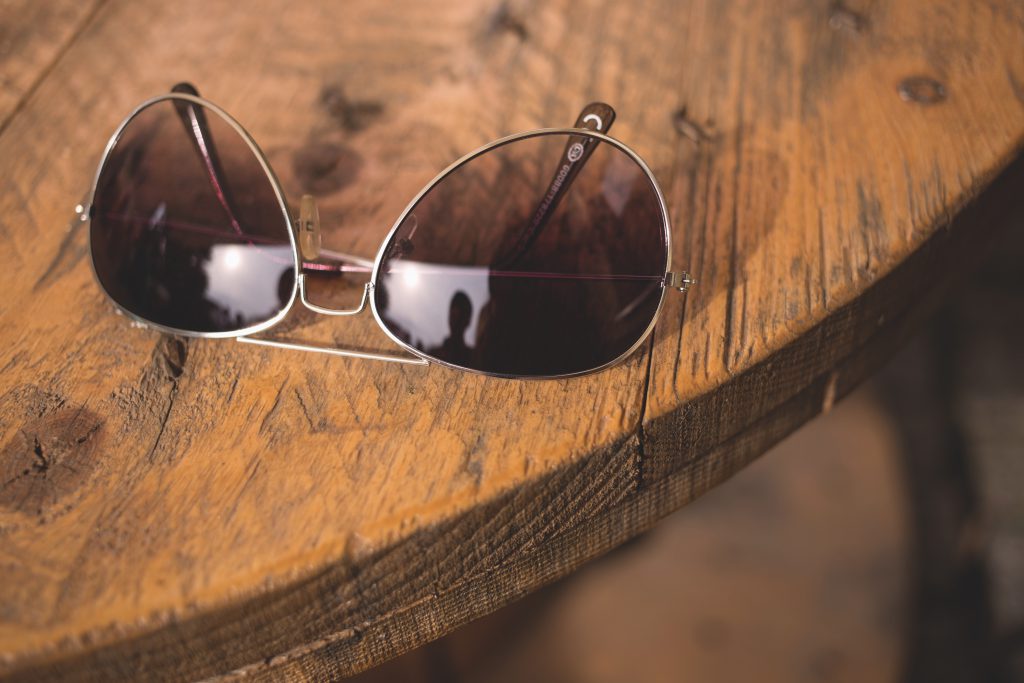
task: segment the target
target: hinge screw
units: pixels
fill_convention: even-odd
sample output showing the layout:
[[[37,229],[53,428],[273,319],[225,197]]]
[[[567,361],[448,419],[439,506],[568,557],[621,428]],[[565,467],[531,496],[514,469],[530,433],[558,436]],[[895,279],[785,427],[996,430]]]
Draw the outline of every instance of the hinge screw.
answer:
[[[689,289],[691,285],[695,284],[696,280],[692,279],[689,273],[684,270],[679,272],[670,272],[666,274],[665,286],[676,289],[681,292],[685,292]]]

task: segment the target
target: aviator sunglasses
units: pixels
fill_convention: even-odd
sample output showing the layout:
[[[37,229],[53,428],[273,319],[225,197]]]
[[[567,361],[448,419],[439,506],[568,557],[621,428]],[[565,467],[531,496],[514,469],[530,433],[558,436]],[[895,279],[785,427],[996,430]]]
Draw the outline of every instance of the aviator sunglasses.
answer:
[[[166,94],[143,102],[116,128],[98,167],[90,199],[76,208],[80,221],[88,221],[91,259],[97,282],[119,309],[142,324],[173,334],[212,338],[234,337],[241,342],[360,358],[425,365],[433,363],[488,375],[515,378],[559,378],[599,371],[628,357],[652,331],[668,288],[685,292],[693,280],[684,272],[670,270],[670,227],[664,199],[652,172],[635,152],[607,134],[615,117],[614,109],[600,102],[587,105],[572,128],[534,130],[498,139],[457,160],[425,186],[398,217],[373,260],[324,248],[317,206],[310,195],[303,196],[294,214],[268,161],[247,131],[232,117],[183,82]],[[296,301],[320,315],[353,316],[369,308],[380,329],[400,348],[390,353],[292,343],[263,335],[283,320]],[[357,273],[368,274],[358,307],[329,307],[317,296]]]

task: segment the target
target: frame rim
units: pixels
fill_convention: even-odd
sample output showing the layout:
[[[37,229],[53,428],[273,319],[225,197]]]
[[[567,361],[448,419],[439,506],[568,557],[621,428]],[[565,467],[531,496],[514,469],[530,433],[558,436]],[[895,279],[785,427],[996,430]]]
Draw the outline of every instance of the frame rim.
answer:
[[[266,156],[250,133],[226,111],[206,98],[185,93],[172,92],[152,97],[140,103],[121,121],[108,141],[96,170],[88,197],[89,225],[87,240],[93,277],[100,289],[119,313],[149,328],[165,333],[194,338],[219,339],[242,339],[269,329],[283,320],[293,307],[298,296],[301,272],[301,261],[284,190]],[[288,302],[279,312],[264,322],[237,330],[217,332],[195,332],[156,323],[128,310],[110,294],[99,279],[92,256],[91,229],[93,203],[100,176],[114,147],[120,139],[126,127],[145,109],[167,100],[183,100],[206,108],[218,115],[242,138],[254,155],[271,184],[281,209],[293,256],[294,283]],[[646,162],[628,145],[603,133],[582,128],[561,127],[535,129],[503,136],[479,147],[452,162],[423,187],[409,202],[384,237],[373,261],[368,294],[371,312],[379,329],[401,349],[426,363],[483,376],[523,380],[548,380],[572,378],[599,372],[618,364],[633,354],[650,336],[660,318],[668,288],[662,283],[658,304],[646,328],[633,344],[618,356],[597,367],[576,372],[551,375],[520,375],[490,372],[461,366],[432,357],[398,338],[388,329],[377,309],[375,291],[385,250],[400,226],[423,197],[450,174],[468,162],[495,148],[520,140],[547,135],[587,136],[609,144],[623,152],[640,167],[655,192],[661,214],[661,224],[666,250],[665,273],[671,272],[672,248],[671,223],[663,192],[654,174]]]
[[[292,220],[281,184],[262,150],[244,127],[222,108],[207,99],[185,93],[172,92],[150,98],[140,103],[123,119],[109,139],[99,162],[88,197],[89,226],[87,239],[90,267],[93,277],[100,289],[118,312],[136,322],[164,333],[195,338],[226,339],[242,337],[267,330],[283,320],[294,305],[298,292],[298,279],[301,274],[300,259],[292,225]],[[201,332],[180,329],[154,322],[127,309],[113,297],[103,284],[96,271],[91,242],[92,214],[98,182],[110,155],[129,124],[146,109],[161,102],[171,100],[183,100],[204,107],[221,117],[243,140],[253,153],[269,180],[282,212],[293,256],[293,288],[287,303],[280,311],[266,321],[237,330],[208,332]]]
[[[665,274],[671,271],[672,248],[670,219],[662,190],[649,166],[637,153],[624,143],[603,133],[580,128],[542,128],[508,135],[492,141],[462,156],[440,172],[420,190],[401,213],[383,240],[374,261],[371,277],[370,308],[378,327],[395,343],[404,350],[430,363],[461,371],[489,377],[524,380],[548,380],[572,378],[599,372],[618,364],[633,354],[650,336],[660,317],[668,288],[662,283],[659,301],[650,321],[644,331],[630,347],[618,356],[598,367],[581,371],[551,375],[521,375],[489,372],[456,365],[430,356],[404,342],[389,331],[377,310],[375,292],[381,263],[387,247],[400,226],[423,197],[446,177],[463,165],[494,148],[520,140],[541,136],[562,134],[591,137],[610,144],[627,154],[643,171],[655,192],[661,212],[661,220],[666,249]]]

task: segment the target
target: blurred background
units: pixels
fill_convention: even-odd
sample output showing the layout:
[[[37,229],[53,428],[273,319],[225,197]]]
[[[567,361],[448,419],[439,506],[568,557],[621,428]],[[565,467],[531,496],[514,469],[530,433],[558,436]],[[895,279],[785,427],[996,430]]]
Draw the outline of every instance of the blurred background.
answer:
[[[924,329],[868,383],[774,448],[731,480],[659,523],[653,530],[543,590],[354,679],[363,683],[397,681],[620,683],[630,681],[927,682],[1024,681],[1024,309],[1024,232],[1014,227],[984,265],[954,293]]]

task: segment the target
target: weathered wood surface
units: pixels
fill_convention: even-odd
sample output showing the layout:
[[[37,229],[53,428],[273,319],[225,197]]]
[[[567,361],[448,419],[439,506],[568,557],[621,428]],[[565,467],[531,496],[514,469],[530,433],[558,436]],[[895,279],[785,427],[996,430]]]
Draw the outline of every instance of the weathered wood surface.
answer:
[[[721,486],[657,523],[656,527],[576,571],[572,575],[426,645],[348,679],[356,683],[534,683],[660,681],[791,683],[798,681],[853,683],[904,681],[911,544],[906,491],[899,467],[901,451],[897,426],[877,400],[877,383],[869,380],[827,414],[807,424]]]
[[[17,108],[27,100],[30,92],[41,82],[91,17],[100,3],[96,0],[84,2],[76,0],[57,0],[45,2],[34,0],[0,0],[0,131],[4,127]]]
[[[13,112],[0,135],[0,370],[0,670],[14,678],[203,677],[232,671],[252,677],[333,676],[366,668],[500,606],[620,543],[724,479],[842,395],[881,362],[995,236],[991,217],[1020,200],[1024,128],[1024,10],[1019,3],[907,2],[839,6],[828,2],[599,1],[423,3],[259,1],[236,11],[227,3],[108,0],[95,12]],[[308,190],[320,196],[322,220],[339,226],[324,246],[371,254],[408,198],[453,157],[506,132],[571,122],[582,103],[604,99],[618,108],[615,134],[641,152],[662,182],[675,225],[674,262],[697,273],[701,284],[685,299],[671,297],[651,343],[622,366],[571,381],[526,383],[251,348],[225,341],[183,341],[127,326],[92,283],[82,230],[66,231],[71,208],[87,187],[107,134],[134,104],[183,78],[236,115],[262,144],[293,198]],[[369,320],[347,323],[296,316],[289,334],[375,347],[384,343]]]

